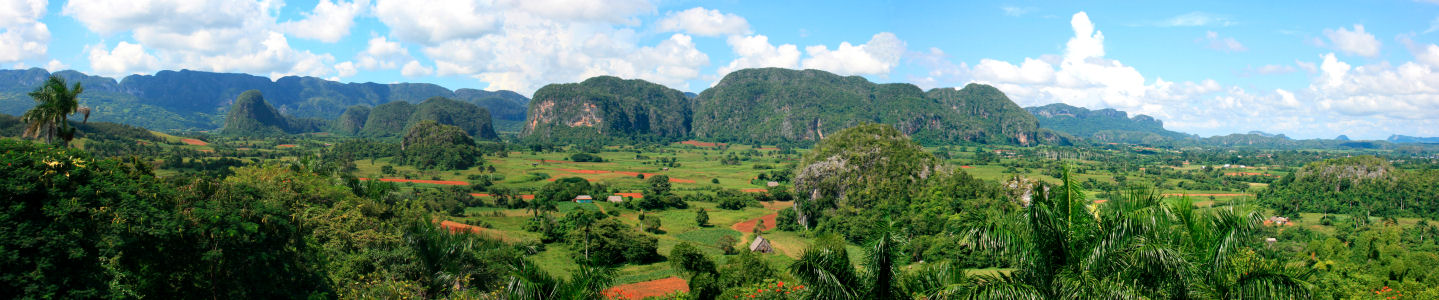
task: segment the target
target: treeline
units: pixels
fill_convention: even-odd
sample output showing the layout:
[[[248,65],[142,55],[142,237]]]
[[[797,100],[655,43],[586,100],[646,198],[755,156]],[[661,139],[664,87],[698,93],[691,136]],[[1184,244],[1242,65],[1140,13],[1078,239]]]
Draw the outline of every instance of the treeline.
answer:
[[[1395,168],[1389,161],[1373,156],[1356,156],[1358,157],[1333,159],[1311,163],[1296,171],[1278,179],[1271,187],[1259,193],[1257,197],[1283,215],[1295,215],[1300,212],[1311,212],[1386,217],[1410,217],[1439,218],[1439,169],[1410,170]]]
[[[80,150],[55,148],[26,141],[0,139],[0,192],[5,207],[0,218],[0,228],[8,228],[0,242],[0,297],[71,298],[421,298],[505,296],[510,299],[559,294],[561,298],[598,298],[609,276],[574,276],[575,280],[555,279],[523,259],[531,246],[509,244],[475,234],[453,234],[437,226],[425,207],[427,194],[399,193],[395,185],[374,181],[360,181],[312,163],[273,164],[235,168],[234,175],[222,178],[196,177],[161,179],[144,163],[95,158]],[[608,269],[577,266],[576,274],[607,274]]]

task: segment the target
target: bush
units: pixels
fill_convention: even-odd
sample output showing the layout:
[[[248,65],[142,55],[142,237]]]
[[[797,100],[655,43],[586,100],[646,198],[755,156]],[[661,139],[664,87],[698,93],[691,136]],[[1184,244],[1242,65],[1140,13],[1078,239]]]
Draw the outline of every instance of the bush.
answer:
[[[587,153],[577,153],[570,156],[569,159],[574,162],[602,162],[606,161],[601,157]]]

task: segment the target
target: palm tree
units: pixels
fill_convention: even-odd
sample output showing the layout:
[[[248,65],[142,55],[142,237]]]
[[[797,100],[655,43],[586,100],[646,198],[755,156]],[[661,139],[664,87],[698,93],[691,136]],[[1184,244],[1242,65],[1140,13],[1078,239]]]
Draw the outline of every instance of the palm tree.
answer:
[[[22,136],[34,138],[43,138],[46,143],[52,143],[58,137],[67,143],[74,138],[75,129],[70,127],[67,121],[69,115],[78,111],[83,111],[87,123],[90,109],[78,106],[78,95],[84,91],[82,87],[78,82],[71,88],[67,88],[65,79],[52,75],[39,87],[29,93],[36,103],[34,107],[22,115],[22,121],[29,123]]]
[[[843,240],[833,236],[823,237],[804,252],[789,268],[791,273],[808,284],[812,292],[811,296],[816,299],[896,299],[905,296],[896,274],[897,261],[901,256],[900,250],[905,242],[897,233],[893,222],[885,222],[878,230],[875,237],[867,244],[863,270],[857,270],[851,265]]]
[[[1230,211],[1221,210],[1213,214],[1196,214],[1187,198],[1165,203],[1158,194],[1145,189],[1132,189],[1103,205],[1086,202],[1083,191],[1074,184],[1066,167],[1060,186],[1052,189],[1045,184],[1035,188],[1034,199],[1018,218],[1004,218],[992,224],[968,230],[965,234],[967,241],[982,250],[993,251],[1012,259],[1016,270],[1009,274],[974,277],[972,282],[950,280],[919,286],[944,288],[935,293],[946,298],[1053,299],[1132,298],[1298,299],[1308,297],[1308,284],[1272,264],[1253,264],[1237,267],[1229,255],[1254,242],[1253,235],[1258,219],[1256,213],[1242,218]]]

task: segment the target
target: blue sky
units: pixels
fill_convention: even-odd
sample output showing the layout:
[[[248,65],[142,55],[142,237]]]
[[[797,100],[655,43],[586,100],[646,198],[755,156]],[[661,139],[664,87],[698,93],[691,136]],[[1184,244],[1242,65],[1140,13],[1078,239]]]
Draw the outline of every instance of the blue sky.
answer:
[[[191,0],[0,0],[0,67],[68,69],[114,77],[176,69],[248,73],[276,78],[289,75],[313,76],[348,82],[430,82],[453,88],[510,89],[527,95],[548,83],[575,82],[598,74],[644,79],[685,91],[700,92],[733,70],[750,67],[813,68],[885,82],[907,82],[926,88],[958,87],[973,82],[995,85],[1024,107],[1059,102],[1090,108],[1111,108],[1156,116],[1171,129],[1208,136],[1257,130],[1303,138],[1332,138],[1343,133],[1354,138],[1381,139],[1393,134],[1439,136],[1439,5],[1436,1],[1269,1],[1149,2],[1007,1],[989,2],[921,1],[440,0],[419,2],[387,0],[251,1]]]

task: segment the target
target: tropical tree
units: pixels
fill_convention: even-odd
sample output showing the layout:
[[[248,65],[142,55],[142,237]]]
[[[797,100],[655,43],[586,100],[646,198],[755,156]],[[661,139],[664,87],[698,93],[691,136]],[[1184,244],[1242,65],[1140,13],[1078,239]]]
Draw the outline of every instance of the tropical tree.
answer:
[[[803,252],[798,260],[791,264],[789,271],[796,277],[807,283],[813,292],[809,296],[815,299],[895,299],[904,297],[896,275],[897,266],[904,265],[898,262],[905,241],[898,234],[893,222],[884,222],[876,231],[877,235],[868,242],[863,262],[863,269],[857,269],[851,265],[843,240],[833,236],[822,237]]]
[[[1253,238],[1258,220],[1256,213],[1241,217],[1228,207],[1213,214],[1196,214],[1187,199],[1166,202],[1157,194],[1146,189],[1134,188],[1103,204],[1093,204],[1086,200],[1083,191],[1072,181],[1067,167],[1061,178],[1062,184],[1053,188],[1043,184],[1035,186],[1033,201],[1015,218],[1001,218],[997,222],[966,230],[965,240],[978,248],[1012,258],[1013,273],[974,277],[972,282],[953,280],[923,286],[944,288],[937,289],[938,298],[1059,299],[1136,298],[1294,299],[1308,298],[1308,285],[1297,276],[1268,263],[1236,260],[1234,254],[1258,241]]]
[[[67,120],[69,115],[78,111],[84,112],[84,123],[88,121],[90,109],[86,107],[80,107],[78,103],[78,95],[83,91],[83,87],[78,83],[74,84],[73,88],[67,88],[65,79],[52,75],[39,87],[28,94],[36,103],[34,107],[22,115],[22,121],[28,123],[22,136],[34,138],[43,138],[46,143],[53,143],[57,137],[67,143],[74,138],[75,129],[69,126]]]

